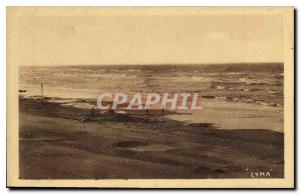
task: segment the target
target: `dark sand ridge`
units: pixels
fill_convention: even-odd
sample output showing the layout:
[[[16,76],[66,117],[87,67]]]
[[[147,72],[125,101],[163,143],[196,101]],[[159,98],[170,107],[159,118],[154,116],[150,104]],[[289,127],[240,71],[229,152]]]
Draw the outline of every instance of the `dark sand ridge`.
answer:
[[[173,120],[162,115],[145,115],[107,114],[90,118],[90,110],[71,107],[64,107],[59,104],[49,102],[43,99],[28,99],[20,98],[20,178],[29,179],[103,179],[116,178],[120,179],[133,178],[250,178],[250,172],[271,170],[272,177],[283,177],[284,162],[283,157],[283,134],[265,129],[242,129],[228,130],[215,128],[213,123],[195,123],[191,124]]]

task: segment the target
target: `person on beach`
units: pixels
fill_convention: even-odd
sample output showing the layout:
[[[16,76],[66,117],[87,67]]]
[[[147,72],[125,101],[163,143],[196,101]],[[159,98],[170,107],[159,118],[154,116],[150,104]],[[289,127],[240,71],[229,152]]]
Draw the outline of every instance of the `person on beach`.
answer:
[[[90,115],[93,119],[94,115],[94,107],[92,106]]]

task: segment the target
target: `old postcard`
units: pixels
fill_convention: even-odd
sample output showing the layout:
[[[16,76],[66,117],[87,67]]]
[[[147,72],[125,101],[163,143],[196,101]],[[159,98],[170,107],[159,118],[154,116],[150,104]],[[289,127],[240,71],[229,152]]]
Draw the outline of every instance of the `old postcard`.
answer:
[[[292,7],[136,7],[7,7],[7,187],[38,187],[161,188],[294,188],[294,26],[293,22],[294,11]]]

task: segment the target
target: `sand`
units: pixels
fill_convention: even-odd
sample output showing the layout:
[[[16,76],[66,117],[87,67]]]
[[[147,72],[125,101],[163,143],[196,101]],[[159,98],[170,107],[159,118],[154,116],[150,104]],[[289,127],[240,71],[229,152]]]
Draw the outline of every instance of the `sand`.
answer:
[[[88,117],[90,111],[86,109],[65,106],[46,100],[20,98],[20,130],[19,134],[20,148],[20,179],[135,179],[146,178],[150,179],[167,178],[173,179],[186,178],[250,178],[254,172],[271,172],[271,178],[284,176],[283,168],[284,164],[283,149],[283,133],[267,129],[263,127],[254,129],[240,128],[221,128],[212,122],[206,123],[197,123],[174,120],[169,116],[163,115],[128,115],[106,114],[92,118]]]

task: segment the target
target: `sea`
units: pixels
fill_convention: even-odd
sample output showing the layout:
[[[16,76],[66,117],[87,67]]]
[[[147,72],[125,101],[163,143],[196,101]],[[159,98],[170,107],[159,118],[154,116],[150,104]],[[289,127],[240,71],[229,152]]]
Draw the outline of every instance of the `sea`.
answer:
[[[253,103],[265,106],[283,106],[284,64],[278,63],[244,64],[223,64],[167,65],[83,65],[71,66],[67,65],[55,66],[21,66],[19,69],[19,89],[20,95],[27,96],[44,96],[71,99],[77,98],[82,99],[96,99],[102,92],[121,92],[129,94],[140,93],[180,93],[184,92],[197,93],[204,98],[214,98],[226,101],[249,103]],[[41,84],[44,86],[41,91]]]

